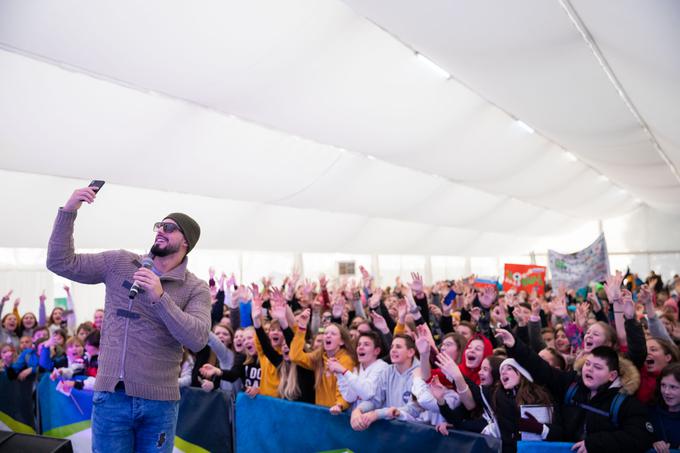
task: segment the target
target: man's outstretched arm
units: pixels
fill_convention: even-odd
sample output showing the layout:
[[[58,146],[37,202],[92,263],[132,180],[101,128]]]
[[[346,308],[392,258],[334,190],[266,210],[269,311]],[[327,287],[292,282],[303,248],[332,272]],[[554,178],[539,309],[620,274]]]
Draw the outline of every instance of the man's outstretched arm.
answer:
[[[49,270],[61,276],[77,282],[91,284],[104,282],[107,268],[107,252],[95,254],[75,254],[73,236],[74,224],[77,213],[83,202],[92,203],[97,195],[92,187],[76,189],[63,207],[59,211],[53,227],[52,233],[49,241],[46,266]]]

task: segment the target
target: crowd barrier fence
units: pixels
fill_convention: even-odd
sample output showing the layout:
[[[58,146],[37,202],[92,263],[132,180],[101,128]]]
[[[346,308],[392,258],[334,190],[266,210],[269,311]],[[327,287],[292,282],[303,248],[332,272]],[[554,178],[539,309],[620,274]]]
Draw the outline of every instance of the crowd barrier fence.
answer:
[[[360,452],[364,451],[393,453],[395,448],[401,451],[425,451],[432,453],[450,451],[484,453],[502,451],[499,439],[467,432],[451,431],[449,436],[442,436],[430,426],[396,421],[377,421],[365,431],[357,432],[351,429],[348,412],[333,417],[325,407],[261,396],[250,398],[239,392],[234,405],[233,394],[223,391],[206,392],[196,388],[182,388],[175,442],[175,451],[189,453],[217,452],[222,453],[258,451]],[[44,375],[37,381],[35,401],[33,397],[34,381],[9,380],[3,372],[0,376],[0,429],[29,434],[39,434],[72,440],[74,451],[91,451],[91,431],[92,391],[74,389],[68,397],[56,390],[58,382],[50,380],[48,375]],[[573,444],[560,442],[535,442],[519,441],[517,447],[518,453],[569,453]]]
[[[466,432],[453,431],[447,436],[442,436],[432,426],[396,421],[377,421],[365,431],[357,432],[350,427],[349,414],[331,415],[326,407],[261,396],[250,398],[241,392],[237,397],[235,413],[236,452],[275,451],[316,452],[343,451],[381,453],[408,452],[412,451],[434,453],[455,451],[463,453],[468,452],[482,453],[489,452],[500,452],[501,445],[498,439]]]

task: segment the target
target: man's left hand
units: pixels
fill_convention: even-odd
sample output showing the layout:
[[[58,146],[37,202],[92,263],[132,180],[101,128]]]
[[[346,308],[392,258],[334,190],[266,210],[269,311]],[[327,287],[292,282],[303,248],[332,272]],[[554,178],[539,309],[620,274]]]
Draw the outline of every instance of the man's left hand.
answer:
[[[133,280],[137,281],[140,287],[144,289],[155,300],[159,300],[163,293],[163,289],[159,278],[152,270],[142,267],[140,267],[133,276]]]

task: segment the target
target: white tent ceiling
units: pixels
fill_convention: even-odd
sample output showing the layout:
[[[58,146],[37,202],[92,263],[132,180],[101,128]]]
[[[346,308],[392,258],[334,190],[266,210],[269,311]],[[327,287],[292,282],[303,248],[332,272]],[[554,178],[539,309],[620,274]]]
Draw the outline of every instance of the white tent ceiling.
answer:
[[[559,0],[549,1],[523,0],[504,5],[488,0],[470,2],[439,0],[427,2],[427,7],[405,0],[347,0],[348,4],[413,48],[424,53],[480,95],[529,124],[649,204],[677,210],[680,205],[680,175],[674,172],[659,154],[652,141],[656,141],[676,169],[680,163],[680,131],[677,126],[680,119],[680,3],[674,0],[624,1]],[[609,75],[614,77],[640,119],[626,105]],[[594,47],[587,46],[579,26]]]
[[[501,4],[492,1],[312,0],[228,2],[131,1],[104,2],[1,0],[0,5],[0,208],[17,216],[17,222],[1,225],[0,247],[44,247],[47,223],[74,185],[95,177],[109,182],[96,208],[85,214],[77,245],[85,247],[139,246],[139,222],[150,222],[179,207],[194,214],[204,227],[203,248],[475,255],[524,253],[547,246],[571,246],[565,241],[596,221],[623,215],[645,205],[669,213],[680,213],[680,181],[674,169],[680,162],[680,51],[680,4],[672,1],[571,3],[639,117],[634,116],[559,1],[527,0]],[[414,49],[431,58],[453,76],[448,80],[414,56]],[[514,119],[529,123],[538,133],[528,133]]]

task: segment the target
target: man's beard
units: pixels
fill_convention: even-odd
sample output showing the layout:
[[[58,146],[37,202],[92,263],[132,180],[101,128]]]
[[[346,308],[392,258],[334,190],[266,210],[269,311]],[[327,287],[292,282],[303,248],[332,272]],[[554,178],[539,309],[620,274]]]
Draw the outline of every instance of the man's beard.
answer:
[[[158,243],[154,243],[150,250],[150,253],[158,257],[164,257],[172,254],[179,251],[179,245],[170,245],[168,242],[165,248],[161,248]]]

